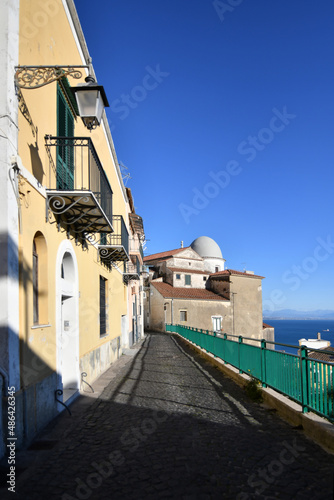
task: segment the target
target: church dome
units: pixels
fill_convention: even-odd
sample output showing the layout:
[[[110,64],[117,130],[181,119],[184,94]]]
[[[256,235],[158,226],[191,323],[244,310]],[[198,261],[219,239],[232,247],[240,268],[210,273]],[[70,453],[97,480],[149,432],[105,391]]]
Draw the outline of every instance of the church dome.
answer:
[[[203,258],[217,258],[222,259],[222,253],[218,244],[211,238],[206,236],[202,236],[195,239],[191,244],[191,248],[199,254]]]

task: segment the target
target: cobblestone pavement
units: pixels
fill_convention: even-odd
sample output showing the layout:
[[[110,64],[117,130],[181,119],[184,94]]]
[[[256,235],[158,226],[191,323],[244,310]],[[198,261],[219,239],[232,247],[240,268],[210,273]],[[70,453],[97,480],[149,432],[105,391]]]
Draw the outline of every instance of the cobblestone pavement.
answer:
[[[37,448],[43,441],[47,450],[31,451],[31,464],[18,478],[16,487],[17,495],[6,493],[5,489],[0,490],[0,498],[63,500],[76,499],[154,499],[167,498],[187,500],[206,499],[333,499],[333,457],[305,437],[301,431],[286,424],[275,413],[249,400],[244,391],[204,360],[179,339],[164,334],[149,334],[140,351],[127,365],[122,366],[97,399],[83,398],[72,406],[73,416],[62,414],[36,443]]]

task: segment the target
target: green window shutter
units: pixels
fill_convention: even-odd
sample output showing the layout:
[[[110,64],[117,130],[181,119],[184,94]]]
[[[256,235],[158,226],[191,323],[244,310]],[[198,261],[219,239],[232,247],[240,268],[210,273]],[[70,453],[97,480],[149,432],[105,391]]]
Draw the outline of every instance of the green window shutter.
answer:
[[[74,146],[66,142],[68,141],[63,141],[62,144],[57,147],[57,189],[62,190],[70,190],[74,189]],[[70,109],[62,92],[58,84],[57,93],[57,133],[58,137],[74,137],[74,119]]]

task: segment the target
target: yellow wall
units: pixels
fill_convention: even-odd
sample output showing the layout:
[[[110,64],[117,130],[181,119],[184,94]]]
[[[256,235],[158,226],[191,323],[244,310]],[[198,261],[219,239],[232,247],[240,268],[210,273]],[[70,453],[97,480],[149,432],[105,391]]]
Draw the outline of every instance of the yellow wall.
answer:
[[[46,200],[29,182],[20,177],[21,203],[20,266],[20,335],[22,342],[22,362],[29,366],[29,358],[35,354],[52,370],[56,370],[56,292],[55,288],[56,272],[56,257],[60,243],[67,238],[66,232],[59,232],[53,216],[46,222]],[[115,338],[121,336],[121,314],[127,314],[127,295],[120,272],[108,270],[98,262],[97,249],[91,246],[86,251],[71,238],[71,244],[77,258],[79,277],[80,358]],[[62,2],[58,0],[44,3],[36,0],[21,0],[20,5],[20,44],[19,59],[20,65],[83,65],[82,61],[69,23]],[[56,113],[57,103],[56,82],[34,90],[21,90],[34,125],[39,130],[35,136],[29,123],[22,113],[19,114],[19,155],[25,168],[39,179],[42,186],[49,187],[49,163],[44,140],[44,135],[57,135],[57,122]],[[48,291],[47,302],[48,318],[43,317],[43,322],[51,325],[41,328],[33,328],[32,248],[34,235],[39,231],[45,238],[47,252],[47,273]],[[113,191],[113,213],[122,215],[127,223],[126,206],[105,133],[102,126],[91,133],[85,128],[80,118],[76,118],[74,135],[88,137],[92,139]],[[99,333],[99,275],[104,276],[108,281],[108,334],[101,339]],[[35,379],[44,378],[45,368],[35,371]],[[70,85],[76,85],[80,81],[69,78]],[[27,384],[31,384],[31,376]]]

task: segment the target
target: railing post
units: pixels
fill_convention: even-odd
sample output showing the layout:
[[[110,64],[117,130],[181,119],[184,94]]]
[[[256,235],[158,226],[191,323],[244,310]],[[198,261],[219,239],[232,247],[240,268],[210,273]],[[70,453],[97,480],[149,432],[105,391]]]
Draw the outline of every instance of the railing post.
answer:
[[[261,341],[261,379],[262,387],[266,388],[267,387],[266,380],[266,342],[263,338]]]
[[[301,346],[300,354],[301,362],[301,392],[302,408],[302,412],[306,414],[309,410],[308,406],[309,400],[308,396],[309,390],[308,377],[309,379],[308,372],[308,352],[306,347],[305,346]]]
[[[241,350],[242,340],[242,336],[239,335],[238,340],[238,366],[240,375],[242,372],[243,374],[243,372],[241,368]]]
[[[224,333],[223,351],[224,360],[224,364],[227,364],[226,357],[226,347],[227,339],[227,335],[228,334]]]

